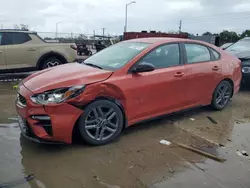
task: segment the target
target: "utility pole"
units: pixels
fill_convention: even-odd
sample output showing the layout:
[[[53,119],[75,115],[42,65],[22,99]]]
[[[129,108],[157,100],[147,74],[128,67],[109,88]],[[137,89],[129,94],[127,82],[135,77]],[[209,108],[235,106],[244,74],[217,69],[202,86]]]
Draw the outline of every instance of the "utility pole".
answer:
[[[62,24],[62,21],[58,22],[56,24],[56,29],[55,38],[59,37],[58,36],[58,26],[61,22]]]
[[[1,24],[1,29],[3,29],[3,24]]]
[[[180,20],[179,25],[179,33],[181,33],[182,29],[182,20]]]
[[[127,30],[127,22],[128,12],[127,14],[128,10],[128,6],[132,4],[136,3],[136,1],[131,1],[130,3],[126,4],[125,9],[125,19],[124,32],[128,31]]]
[[[107,28],[102,28],[103,32],[103,38],[104,40],[105,29]]]
[[[93,36],[95,39],[95,30],[93,30]]]

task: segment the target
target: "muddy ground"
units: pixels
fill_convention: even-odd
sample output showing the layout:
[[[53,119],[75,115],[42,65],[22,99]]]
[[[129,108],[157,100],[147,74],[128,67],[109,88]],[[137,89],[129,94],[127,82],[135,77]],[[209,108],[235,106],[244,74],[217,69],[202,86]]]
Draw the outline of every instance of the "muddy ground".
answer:
[[[194,109],[128,128],[118,140],[108,145],[99,147],[92,147],[79,143],[68,146],[54,146],[31,143],[20,136],[20,131],[17,124],[14,103],[16,93],[12,88],[12,83],[0,84],[0,104],[1,108],[0,125],[0,186],[16,186],[22,188],[30,187],[35,188],[106,188],[142,188],[149,187],[153,188],[180,187],[190,188],[197,187],[250,187],[250,158],[241,154],[244,149],[250,155],[250,90],[242,91],[236,95],[225,110],[215,112],[207,108]],[[203,150],[226,159],[225,163],[221,163],[187,150],[178,147],[175,143],[183,143]],[[34,174],[35,178],[29,182],[19,181],[9,184],[16,180],[22,180],[27,174]],[[170,146],[159,144],[162,138],[172,142]],[[211,117],[212,121],[206,117]]]

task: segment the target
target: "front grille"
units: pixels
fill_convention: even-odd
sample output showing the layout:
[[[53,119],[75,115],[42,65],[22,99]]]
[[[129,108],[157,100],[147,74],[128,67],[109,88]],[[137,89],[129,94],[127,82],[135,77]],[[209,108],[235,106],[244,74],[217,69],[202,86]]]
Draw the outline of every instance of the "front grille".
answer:
[[[26,100],[22,95],[18,93],[17,96],[17,103],[22,106],[26,106],[27,104]]]

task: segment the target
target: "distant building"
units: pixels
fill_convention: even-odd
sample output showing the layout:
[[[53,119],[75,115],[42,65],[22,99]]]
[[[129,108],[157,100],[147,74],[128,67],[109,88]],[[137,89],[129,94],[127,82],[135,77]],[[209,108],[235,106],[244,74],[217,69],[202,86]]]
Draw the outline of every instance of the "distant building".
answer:
[[[126,40],[138,38],[142,38],[157,37],[164,37],[181,38],[188,38],[188,35],[183,33],[180,34],[164,33],[153,31],[150,32],[144,31],[140,32],[125,32],[123,38],[123,40]]]

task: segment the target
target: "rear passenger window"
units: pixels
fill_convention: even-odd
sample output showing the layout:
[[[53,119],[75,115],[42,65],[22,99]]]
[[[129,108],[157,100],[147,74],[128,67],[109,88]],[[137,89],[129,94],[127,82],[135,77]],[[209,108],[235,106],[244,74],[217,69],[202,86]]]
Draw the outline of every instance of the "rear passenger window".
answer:
[[[22,44],[27,42],[31,40],[30,36],[26,33],[22,33],[8,32],[10,33],[5,33],[6,40],[5,40],[4,44],[7,45]]]
[[[185,44],[185,46],[187,57],[187,63],[190,64],[200,62],[210,61],[211,59],[210,53],[207,47],[197,44]]]
[[[220,56],[220,54],[219,53],[212,49],[211,50],[214,57],[214,60],[218,60]]]

